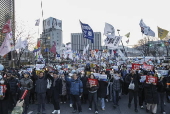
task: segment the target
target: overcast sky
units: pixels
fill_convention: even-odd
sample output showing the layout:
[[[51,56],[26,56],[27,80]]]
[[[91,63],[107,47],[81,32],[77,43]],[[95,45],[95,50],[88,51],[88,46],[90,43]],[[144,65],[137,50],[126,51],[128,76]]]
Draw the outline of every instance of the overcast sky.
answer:
[[[140,31],[139,23],[141,18],[142,18],[146,25],[150,27],[155,33],[157,38],[157,26],[165,29],[170,30],[170,16],[169,14],[170,0],[43,0],[43,5],[44,19],[49,17],[53,17],[62,20],[63,30],[63,42],[66,43],[70,41],[71,37],[71,33],[78,33],[82,31],[80,25],[79,20],[90,25],[94,32],[100,32],[103,34],[105,22],[112,24],[116,29],[120,29],[120,34],[123,36],[129,32],[131,33],[129,45],[134,45],[137,41],[143,37]],[[41,0],[16,0],[16,16],[17,20],[21,20],[28,29],[33,28],[32,31],[38,32],[38,27],[35,27],[35,20],[41,17]],[[123,37],[124,45],[128,45],[124,42],[128,39],[125,37]],[[102,35],[102,39],[104,40],[105,36]],[[42,30],[42,26],[40,26],[40,30]],[[117,36],[117,31],[116,34]]]

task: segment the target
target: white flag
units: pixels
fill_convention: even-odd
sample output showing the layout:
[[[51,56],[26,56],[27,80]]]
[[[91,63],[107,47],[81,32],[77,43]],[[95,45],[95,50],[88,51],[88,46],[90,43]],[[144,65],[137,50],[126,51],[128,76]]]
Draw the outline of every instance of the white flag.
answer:
[[[155,35],[154,31],[151,30],[149,26],[145,26],[147,25],[142,21],[144,20],[141,19],[139,24],[141,28],[141,32],[146,35],[155,37]]]
[[[39,26],[40,20],[41,19],[37,19],[35,25],[35,26]]]
[[[114,38],[115,34],[115,30],[113,26],[111,24],[105,23],[104,34],[106,36],[110,35],[108,34],[110,33]]]
[[[86,50],[85,46],[83,50],[83,55],[85,55],[86,51]]]
[[[73,53],[69,53],[69,58],[73,60]]]
[[[28,45],[27,39],[23,40],[25,41],[22,41],[21,47],[25,49]]]
[[[113,49],[117,48],[122,38],[122,36],[109,37],[109,35],[105,40],[105,45],[108,46],[109,49]]]
[[[3,56],[10,52],[11,50],[11,45],[10,41],[11,37],[10,33],[7,33],[3,43],[2,44],[0,48],[0,55]]]
[[[89,47],[89,43],[86,47],[86,51],[88,51]]]
[[[22,38],[19,38],[15,46],[15,50],[20,49],[22,44],[21,39]]]

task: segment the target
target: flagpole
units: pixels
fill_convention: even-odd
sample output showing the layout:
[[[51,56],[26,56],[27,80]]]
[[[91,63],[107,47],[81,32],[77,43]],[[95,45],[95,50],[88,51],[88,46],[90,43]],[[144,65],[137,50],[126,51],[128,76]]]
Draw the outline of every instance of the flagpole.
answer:
[[[124,52],[127,58],[128,58],[127,54],[124,47],[122,40],[121,39],[121,43],[123,47]],[[120,35],[119,31],[121,30],[117,29],[119,37]]]

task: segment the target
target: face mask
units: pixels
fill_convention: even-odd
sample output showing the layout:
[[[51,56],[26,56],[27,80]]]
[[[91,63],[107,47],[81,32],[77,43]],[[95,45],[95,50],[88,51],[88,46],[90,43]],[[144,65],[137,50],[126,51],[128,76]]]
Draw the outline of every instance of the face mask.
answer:
[[[0,80],[0,84],[4,84],[4,80]]]

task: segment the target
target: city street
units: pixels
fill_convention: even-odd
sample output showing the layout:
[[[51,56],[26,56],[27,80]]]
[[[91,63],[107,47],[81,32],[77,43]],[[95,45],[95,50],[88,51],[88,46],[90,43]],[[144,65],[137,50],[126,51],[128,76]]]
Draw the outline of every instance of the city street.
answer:
[[[115,109],[113,109],[112,104],[111,102],[107,103],[106,102],[106,106],[105,111],[102,111],[100,108],[99,110],[99,114],[136,114],[136,112],[134,111],[134,107],[133,102],[130,110],[127,105],[128,103],[128,95],[123,95],[119,103],[119,107],[118,107]],[[69,106],[68,102],[67,104],[63,104],[59,105],[61,106],[61,114],[72,114],[73,109],[69,107]],[[82,114],[93,114],[94,112],[92,108],[92,111],[89,111],[88,108],[88,104],[82,104],[82,108],[83,110]],[[46,114],[51,114],[51,113],[53,110],[53,105],[51,104],[47,104],[46,107]],[[31,105],[29,109],[31,111],[32,111],[34,112],[29,114],[36,114],[37,105]],[[170,108],[169,110],[170,104],[166,103],[165,110],[167,114],[170,114]],[[145,110],[146,109],[142,109],[138,108],[139,112],[137,114],[147,114]],[[158,109],[157,114],[161,114],[160,110],[160,106],[158,106]]]

